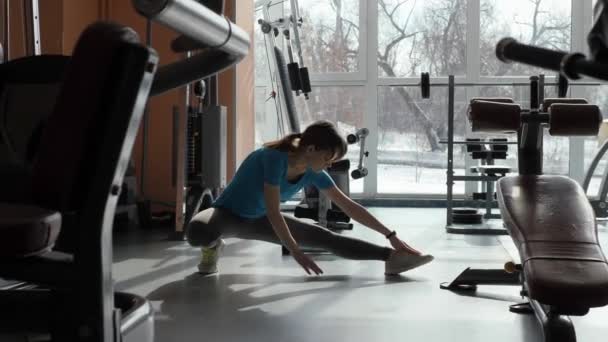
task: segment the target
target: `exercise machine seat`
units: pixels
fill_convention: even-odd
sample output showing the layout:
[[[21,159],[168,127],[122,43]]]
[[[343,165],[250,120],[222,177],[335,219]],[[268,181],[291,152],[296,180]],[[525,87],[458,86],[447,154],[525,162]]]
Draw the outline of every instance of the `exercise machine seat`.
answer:
[[[530,298],[544,304],[564,309],[564,311],[603,306],[608,304],[608,265],[606,259],[598,242],[597,229],[593,210],[582,188],[574,181],[564,176],[534,175],[502,177],[498,182],[498,201],[504,223],[520,254],[524,278],[524,285]]]
[[[41,208],[35,206],[14,204],[0,203],[0,259],[11,259],[27,257],[41,254],[50,250],[53,246],[59,234],[61,226],[61,216],[58,212]]]

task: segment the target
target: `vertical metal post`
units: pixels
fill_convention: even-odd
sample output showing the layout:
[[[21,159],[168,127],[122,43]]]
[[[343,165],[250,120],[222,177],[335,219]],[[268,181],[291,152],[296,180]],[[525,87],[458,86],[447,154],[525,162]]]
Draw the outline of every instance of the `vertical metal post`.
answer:
[[[518,159],[519,173],[522,175],[538,175],[542,174],[543,158],[542,159],[543,145],[543,128],[539,122],[528,122],[523,124],[518,134],[519,147],[518,150]],[[531,116],[538,115],[539,111],[540,87],[540,80],[538,76],[532,76],[530,79],[530,114]]]
[[[447,177],[447,217],[446,221],[448,226],[453,225],[453,213],[452,209],[453,193],[453,178],[454,174],[453,167],[453,157],[454,135],[454,107],[455,85],[454,75],[449,75],[448,86],[448,154]]]
[[[174,138],[176,142],[175,159],[172,166],[175,169],[176,175],[179,170],[178,164],[180,160],[186,162],[188,159],[187,152],[188,154],[187,142],[182,145],[182,141],[187,141],[187,126],[188,118],[192,109],[191,102],[191,96],[192,86],[190,83],[185,86],[185,123],[178,121],[179,125],[178,129],[174,130]],[[181,192],[177,189],[178,198],[176,202],[175,231],[179,234],[183,234],[185,230],[185,225],[189,222],[185,222],[185,218],[187,210],[187,199],[189,190],[188,169],[185,164],[182,170],[181,182],[176,181],[176,188],[181,186]],[[189,51],[186,54],[186,58],[190,58],[193,52]],[[177,153],[183,153],[182,159],[177,157]],[[184,134],[184,140],[180,139],[180,134]]]
[[[219,83],[218,77],[219,76],[215,75],[210,78],[207,89],[209,90],[209,106],[219,106],[219,91],[218,93]]]
[[[141,159],[140,174],[140,190],[139,194],[143,199],[145,196],[145,182],[147,159],[147,153],[149,134],[149,105],[147,105],[144,111],[143,118],[142,155]],[[152,43],[151,20],[146,18],[146,44],[149,48]]]
[[[40,40],[39,11],[39,0],[23,0],[23,5],[25,18],[24,29],[25,37],[25,41],[26,55],[30,56],[35,55],[41,55]]]
[[[174,105],[172,108],[172,139],[172,159],[171,164],[172,186],[176,188],[177,182],[177,166],[178,160],[177,158],[179,141],[178,143],[179,127],[180,127],[179,122],[179,107]]]
[[[539,76],[538,87],[538,107],[536,108],[541,108],[544,101],[545,93],[545,76],[544,74],[540,74]]]
[[[3,52],[4,56],[3,61],[5,62],[9,60],[10,56],[9,57],[10,45],[10,11],[9,0],[2,0],[4,1],[3,5],[4,9],[3,18],[4,19],[3,36],[4,51]]]

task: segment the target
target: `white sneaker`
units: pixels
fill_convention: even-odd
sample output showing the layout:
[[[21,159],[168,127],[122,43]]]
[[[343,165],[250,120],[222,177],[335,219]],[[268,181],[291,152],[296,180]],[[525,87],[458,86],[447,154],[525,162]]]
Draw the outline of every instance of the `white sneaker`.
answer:
[[[210,274],[217,273],[218,269],[217,265],[219,258],[221,252],[225,245],[224,241],[221,238],[215,246],[210,248],[206,247],[201,248],[201,260],[198,266],[199,273],[206,274]]]
[[[409,270],[419,267],[428,263],[434,260],[434,257],[431,255],[415,255],[405,251],[394,251],[391,255],[385,264],[385,275],[396,275]]]

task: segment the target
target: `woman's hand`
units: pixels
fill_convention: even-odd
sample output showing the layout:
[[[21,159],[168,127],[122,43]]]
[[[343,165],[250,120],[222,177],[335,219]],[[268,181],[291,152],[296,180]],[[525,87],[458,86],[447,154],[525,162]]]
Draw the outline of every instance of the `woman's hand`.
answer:
[[[405,250],[415,255],[421,255],[422,253],[416,250],[397,237],[396,235],[393,235],[389,240],[392,246],[395,250]]]
[[[319,266],[308,256],[299,249],[289,252],[292,256],[310,276],[312,270],[316,275],[323,274],[323,272]]]

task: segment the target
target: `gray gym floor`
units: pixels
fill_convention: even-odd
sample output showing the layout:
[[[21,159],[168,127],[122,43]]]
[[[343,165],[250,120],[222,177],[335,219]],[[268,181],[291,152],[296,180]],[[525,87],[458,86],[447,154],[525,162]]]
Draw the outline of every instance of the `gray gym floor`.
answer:
[[[156,311],[156,341],[248,341],[316,341],[423,341],[427,342],[468,341],[543,341],[535,317],[510,313],[507,306],[520,300],[517,287],[481,287],[475,296],[460,295],[439,289],[439,283],[450,280],[466,267],[499,268],[516,253],[508,237],[459,236],[444,234],[445,209],[371,208],[372,212],[413,246],[436,255],[433,263],[394,279],[384,278],[382,263],[371,261],[362,262],[345,260],[330,255],[315,257],[325,274],[319,277],[308,276],[290,257],[282,257],[280,247],[260,242],[229,239],[219,264],[220,274],[206,277],[195,274],[200,252],[184,243],[168,242],[159,232],[122,234],[116,238],[114,273],[118,289],[143,295],[151,300]],[[608,334],[608,308],[594,309],[586,316],[573,318],[579,342],[605,341]],[[380,243],[386,243],[381,235],[356,225],[350,234]],[[600,233],[604,248],[608,252],[608,231],[601,226]]]

